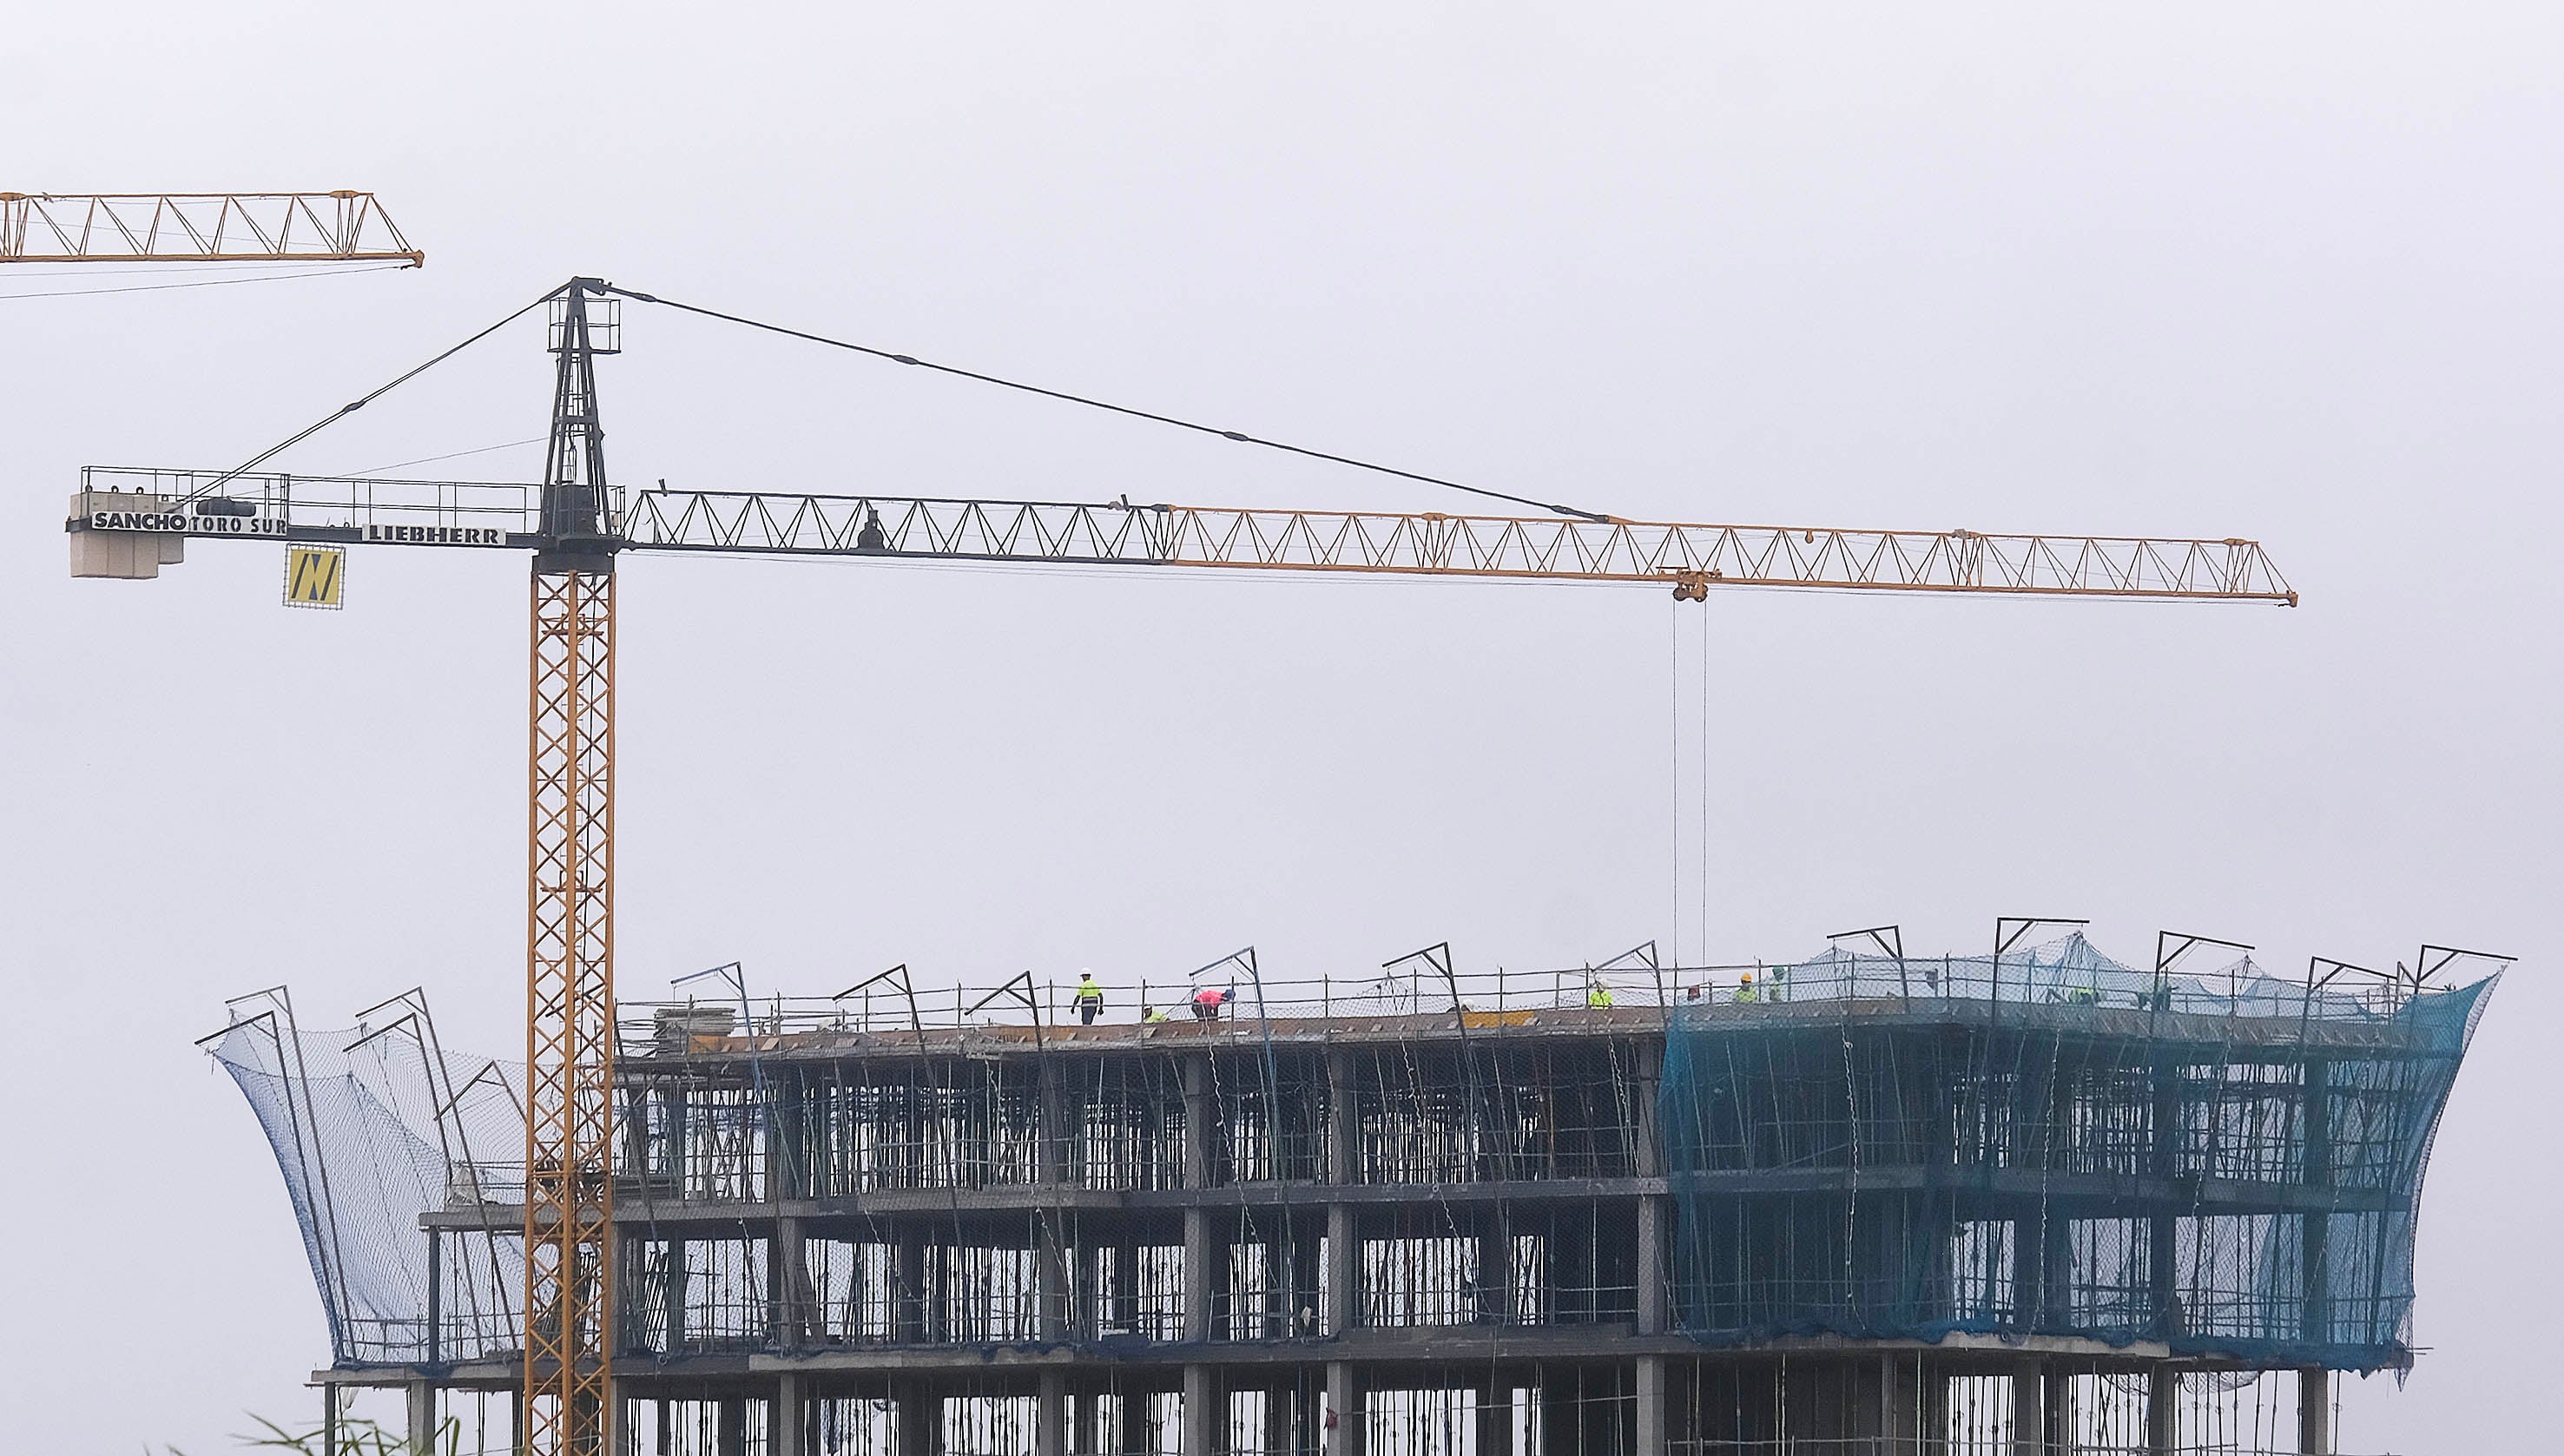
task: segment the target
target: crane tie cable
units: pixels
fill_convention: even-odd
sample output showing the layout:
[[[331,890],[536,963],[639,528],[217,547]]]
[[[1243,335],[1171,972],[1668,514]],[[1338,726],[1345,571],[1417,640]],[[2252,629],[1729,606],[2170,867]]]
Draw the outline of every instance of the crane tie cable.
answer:
[[[564,285],[529,303],[504,317],[373,390],[345,404],[312,424],[263,451],[190,494],[190,499],[208,494],[340,419],[364,407],[370,402],[503,328],[525,314],[563,295],[568,286]]]
[[[1443,479],[1053,389],[671,300],[606,284],[603,291],[632,301],[656,305],[860,353],[904,365],[918,367],[1069,403],[1110,412],[1432,486],[1450,489],[1604,524],[1613,519],[1605,515]]]

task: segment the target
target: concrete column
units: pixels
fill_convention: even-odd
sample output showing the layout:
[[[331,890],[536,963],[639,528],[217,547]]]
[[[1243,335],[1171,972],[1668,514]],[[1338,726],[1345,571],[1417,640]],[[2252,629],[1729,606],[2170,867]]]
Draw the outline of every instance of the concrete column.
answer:
[[[1353,1208],[1340,1200],[1329,1204],[1324,1256],[1324,1299],[1321,1314],[1325,1334],[1338,1337],[1357,1328],[1360,1312],[1359,1288],[1360,1250]],[[1346,1189],[1359,1182],[1358,1067],[1351,1053],[1330,1049],[1326,1062],[1329,1087],[1326,1173],[1329,1184]]]
[[[1072,1152],[1078,1130],[1072,1127],[1062,1069],[1047,1057],[1039,1067],[1039,1100],[1037,1141],[1041,1182],[1051,1186],[1068,1186],[1073,1180]]]
[[[1108,1313],[1103,1303],[1105,1250],[1090,1239],[1078,1244],[1071,1254],[1078,1274],[1069,1316],[1069,1334],[1072,1339],[1095,1339],[1099,1334]]]
[[[2016,1365],[2012,1373],[2013,1430],[2011,1448],[2012,1456],[2046,1456],[2047,1406],[2047,1389],[2041,1362],[2035,1359],[2025,1359]]]
[[[2045,1425],[2043,1430],[2044,1448],[2049,1456],[2070,1456],[2073,1421],[2073,1376],[2051,1364],[2046,1375]]]
[[[1264,1392],[1263,1449],[1267,1456],[1281,1456],[1292,1449],[1292,1414],[1293,1388],[1289,1383],[1267,1386]]]
[[[1102,1446],[1099,1423],[1100,1405],[1098,1397],[1091,1389],[1081,1389],[1072,1397],[1071,1412],[1070,1447],[1075,1456],[1093,1456]]]
[[[688,1244],[682,1237],[665,1240],[661,1297],[664,1320],[663,1352],[673,1355],[683,1352],[687,1342]]]
[[[2025,1334],[2038,1329],[2044,1305],[2043,1277],[2045,1272],[2046,1222],[2042,1204],[2038,1210],[2013,1218],[2010,1223],[2013,1296],[2012,1318],[2015,1330]]]
[[[2154,1328],[2159,1338],[2170,1339],[2183,1334],[2184,1320],[2178,1308],[2176,1277],[2178,1265],[2178,1214],[2167,1207],[2150,1219],[2149,1280]],[[2148,1174],[2158,1181],[2157,1196],[2170,1199],[2178,1163],[2178,1135],[2181,1113],[2181,1082],[2178,1070],[2168,1063],[2158,1066],[2151,1077],[2151,1142]]]
[[[927,1321],[925,1279],[925,1247],[923,1237],[913,1233],[902,1233],[894,1254],[894,1340],[903,1343],[923,1343],[927,1338]]]
[[[1111,1252],[1111,1288],[1110,1307],[1106,1317],[1112,1328],[1123,1334],[1135,1333],[1140,1323],[1140,1307],[1138,1295],[1138,1254],[1136,1246],[1126,1243],[1116,1243]]]
[[[1631,1169],[1635,1176],[1659,1176],[1663,1170],[1657,1104],[1664,1045],[1662,1041],[1642,1041],[1635,1045],[1634,1119]]]
[[[1037,1214],[1036,1283],[1036,1328],[1040,1340],[1056,1342],[1070,1338],[1071,1318],[1071,1293],[1068,1272],[1069,1251],[1064,1247],[1064,1216],[1056,1208]]]
[[[1214,1184],[1214,1123],[1218,1112],[1210,1078],[1211,1070],[1207,1053],[1186,1057],[1180,1066],[1185,1109],[1183,1148],[1184,1152],[1185,1187],[1199,1189]]]
[[[942,1421],[941,1396],[921,1381],[910,1381],[895,1396],[894,1433],[896,1456],[936,1456],[942,1447],[941,1431]]]
[[[1295,1223],[1291,1250],[1295,1307],[1292,1312],[1291,1333],[1297,1337],[1315,1336],[1323,1330],[1320,1294],[1321,1282],[1321,1257],[1325,1241],[1321,1230],[1302,1220]]]
[[[1348,1361],[1333,1361],[1327,1367],[1327,1384],[1325,1412],[1320,1421],[1325,1456],[1363,1456],[1366,1444],[1362,1393],[1355,1366]]]
[[[1286,1210],[1275,1209],[1267,1216],[1277,1224],[1263,1244],[1262,1252],[1267,1289],[1264,1315],[1254,1338],[1269,1340],[1290,1338],[1297,1330],[1296,1313],[1304,1300],[1295,1280],[1298,1264],[1292,1226]]]
[[[1224,1401],[1221,1397],[1217,1372],[1210,1366],[1198,1363],[1184,1365],[1182,1406],[1177,1456],[1216,1456],[1225,1423]]]
[[[1359,1181],[1359,1157],[1358,1069],[1350,1052],[1330,1051],[1327,1057],[1329,1112],[1326,1176],[1329,1183],[1347,1187]]]
[[[815,1304],[815,1295],[809,1282],[800,1219],[778,1215],[773,1221],[768,1260],[769,1297],[768,1344],[774,1348],[785,1350],[798,1349],[804,1342],[804,1325]]]
[[[1665,1259],[1668,1201],[1665,1195],[1649,1194],[1640,1196],[1637,1212],[1636,1255],[1635,1267],[1637,1332],[1643,1335],[1662,1334],[1669,1325],[1669,1278]]]
[[[413,1379],[405,1386],[405,1437],[408,1450],[421,1456],[430,1456],[436,1449],[436,1403],[434,1386],[425,1379]]]
[[[1634,1391],[1634,1456],[1665,1456],[1667,1448],[1665,1422],[1665,1363],[1662,1355],[1641,1355],[1636,1360]]]
[[[1067,1422],[1068,1408],[1066,1371],[1056,1367],[1045,1367],[1039,1374],[1034,1449],[1034,1456],[1068,1456],[1067,1446],[1068,1438]]]
[[[323,1384],[321,1388],[322,1410],[322,1456],[339,1456],[338,1430],[339,1392],[336,1384]]]
[[[2298,1371],[2299,1425],[2299,1456],[2331,1456],[2332,1449],[2329,1370],[2309,1366]]]
[[[1514,1301],[1511,1287],[1512,1265],[1512,1245],[1507,1233],[1508,1223],[1503,1208],[1485,1210],[1484,1216],[1492,1220],[1495,1227],[1476,1238],[1473,1253],[1476,1266],[1477,1307],[1474,1313],[1481,1323],[1498,1326],[1511,1324]]]
[[[2181,1378],[2180,1370],[2158,1363],[2152,1367],[2148,1377],[2146,1417],[2146,1449],[2149,1456],[2174,1456],[2178,1439],[2178,1402]]]
[[[1323,1317],[1324,1331],[1329,1336],[1343,1336],[1357,1328],[1360,1317],[1360,1244],[1353,1207],[1342,1202],[1329,1205],[1325,1252],[1326,1273]]]
[[[1475,1415],[1475,1456],[1514,1456],[1514,1411],[1511,1403],[1512,1389],[1509,1381],[1500,1377],[1478,1388]]]
[[[775,1397],[769,1411],[769,1450],[775,1456],[805,1456],[803,1439],[807,1425],[804,1379],[800,1372],[787,1370],[779,1374]]]
[[[1909,1359],[1892,1353],[1880,1356],[1880,1427],[1883,1440],[1881,1449],[1885,1456],[1919,1456],[1923,1449],[1924,1422],[1921,1383],[1925,1366],[1919,1354]]]
[[[2071,1220],[2051,1210],[2042,1220],[2040,1326],[2047,1329],[2061,1331],[2071,1328],[2073,1279]]]
[[[431,1229],[426,1235],[427,1263],[425,1360],[430,1365],[443,1363],[442,1313],[443,1267],[443,1235]],[[618,1273],[637,1269],[638,1263],[627,1257],[638,1244],[628,1237],[618,1243],[616,1251]]]
[[[1184,1211],[1183,1312],[1182,1338],[1193,1343],[1213,1339],[1213,1304],[1219,1278],[1224,1271],[1218,1270],[1209,1211],[1196,1205]]]
[[[2311,1346],[2334,1344],[2329,1259],[2329,1217],[2323,1212],[2302,1214],[2300,1231],[2301,1339]],[[2312,1188],[2332,1187],[2332,1128],[2329,1063],[2317,1060],[2304,1065],[2304,1181]]]

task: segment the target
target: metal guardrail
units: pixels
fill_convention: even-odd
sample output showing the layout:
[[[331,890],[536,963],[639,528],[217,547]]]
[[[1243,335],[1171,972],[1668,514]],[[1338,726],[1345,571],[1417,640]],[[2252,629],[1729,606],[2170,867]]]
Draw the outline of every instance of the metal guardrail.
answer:
[[[2118,965],[2041,959],[2023,954],[1934,957],[1832,955],[1793,964],[1742,963],[1657,967],[1642,963],[1525,970],[1445,971],[1419,959],[1345,977],[1173,976],[1107,983],[1102,1022],[1132,1022],[1153,1012],[1189,1022],[1194,993],[1205,988],[1230,993],[1214,1019],[1242,1030],[1281,1021],[1467,1013],[1470,1026],[1501,1027],[1528,1013],[1595,1008],[1675,1008],[1884,999],[1910,1002],[1945,1000],[2151,1010],[2200,1015],[2341,1022],[2386,1022],[2413,998],[2395,986],[2366,982],[2317,985],[2272,976],[2246,960],[2208,975],[2159,975]],[[1027,973],[993,984],[963,982],[914,991],[878,981],[841,996],[623,1002],[619,1026],[626,1055],[682,1050],[693,1038],[770,1037],[823,1032],[879,1034],[1010,1025],[1075,1026],[1079,1020],[1073,978],[1035,979]]]

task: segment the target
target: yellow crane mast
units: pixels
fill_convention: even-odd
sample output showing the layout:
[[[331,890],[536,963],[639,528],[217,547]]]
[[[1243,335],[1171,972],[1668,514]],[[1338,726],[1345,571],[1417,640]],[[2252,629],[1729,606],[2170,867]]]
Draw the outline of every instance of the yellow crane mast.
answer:
[[[77,575],[148,576],[183,538],[266,539],[311,552],[356,543],[531,551],[527,1137],[525,1374],[527,1450],[541,1456],[608,1456],[613,1432],[614,692],[616,561],[632,551],[815,555],[1201,570],[1285,571],[1649,584],[1695,602],[1721,586],[2295,604],[2296,596],[2255,541],[1648,522],[1548,506],[1549,516],[1452,515],[653,489],[627,495],[608,483],[593,360],[618,350],[622,300],[734,317],[579,277],[535,302],[547,307],[556,380],[549,441],[539,485],[292,476],[254,471],[274,450],[231,472],[87,469],[68,525]],[[734,321],[1193,430],[1208,428],[736,317]],[[1312,455],[1320,453],[1216,429],[1224,438]]]

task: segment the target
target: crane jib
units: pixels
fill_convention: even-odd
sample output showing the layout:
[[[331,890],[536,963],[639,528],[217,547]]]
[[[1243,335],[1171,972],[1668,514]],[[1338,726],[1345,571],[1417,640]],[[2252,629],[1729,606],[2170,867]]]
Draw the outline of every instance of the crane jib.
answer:
[[[695,491],[660,489],[614,498],[583,541],[600,559],[624,552],[788,555],[1100,568],[1359,573],[1428,578],[1671,585],[1681,600],[1702,601],[1713,587],[2246,601],[2295,605],[2296,593],[2254,540],[1991,533],[1965,529],[1866,529],[1323,510]],[[540,486],[514,484],[89,468],[70,516],[76,575],[154,575],[187,537],[552,551],[563,544],[544,529]],[[135,536],[158,535],[156,553]]]

